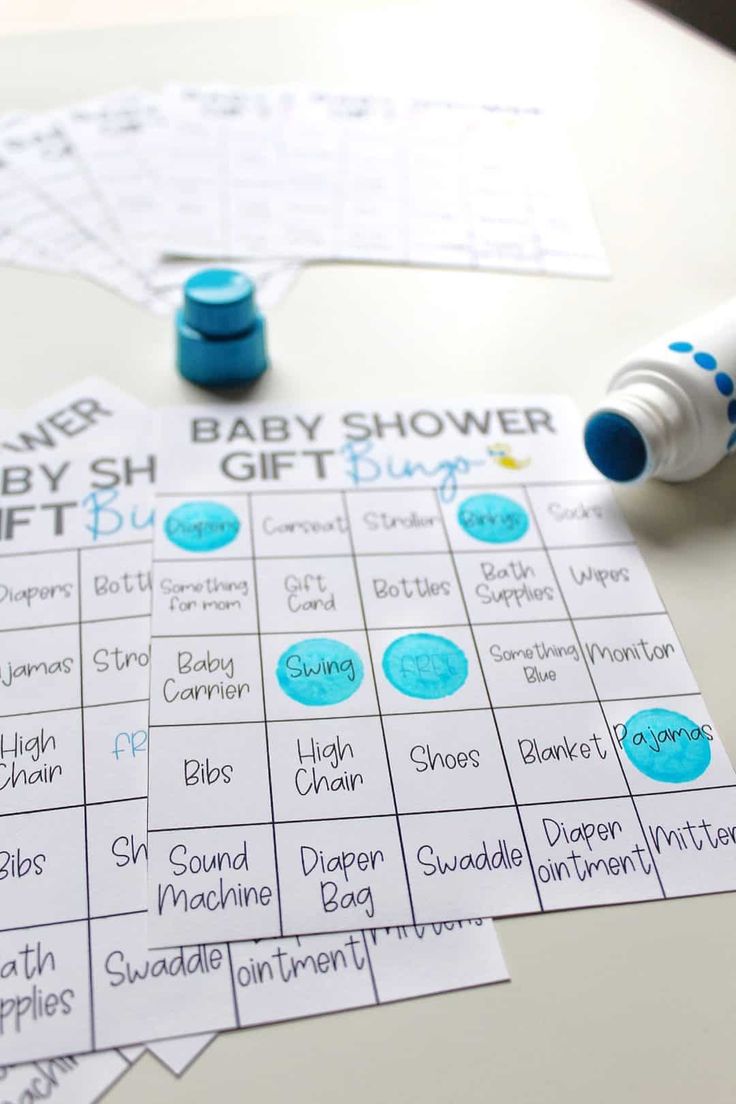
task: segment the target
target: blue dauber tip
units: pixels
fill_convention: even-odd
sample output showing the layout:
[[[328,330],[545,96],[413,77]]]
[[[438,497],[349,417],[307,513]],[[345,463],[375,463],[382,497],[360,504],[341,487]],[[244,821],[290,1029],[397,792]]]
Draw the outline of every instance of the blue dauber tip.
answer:
[[[627,482],[635,480],[643,474],[646,468],[648,455],[646,443],[640,432],[632,422],[621,414],[608,411],[602,411],[592,415],[586,424],[584,432],[584,444],[590,460],[601,473],[609,479],[619,482]]]

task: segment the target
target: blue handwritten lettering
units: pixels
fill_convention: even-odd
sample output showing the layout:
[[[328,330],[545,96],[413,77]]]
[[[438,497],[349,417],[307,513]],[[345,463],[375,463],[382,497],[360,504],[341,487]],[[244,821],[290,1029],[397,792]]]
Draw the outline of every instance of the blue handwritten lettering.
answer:
[[[117,535],[125,525],[137,531],[152,528],[154,520],[154,513],[152,509],[144,511],[135,506],[125,514],[113,505],[120,496],[116,489],[109,489],[105,491],[93,490],[82,499],[82,506],[86,509],[89,520],[85,527],[95,541]]]
[[[374,445],[373,441],[345,442],[341,450],[346,462],[346,473],[353,486],[373,483],[382,478],[396,481],[420,478],[435,481],[441,502],[452,502],[457,494],[459,477],[468,474],[473,468],[485,466],[486,459],[474,459],[458,455],[439,459],[432,464],[389,456],[382,460],[373,455]]]
[[[148,732],[144,729],[126,731],[116,733],[113,742],[113,754],[116,762],[123,756],[129,756],[134,759],[140,754],[145,754],[148,742]]]

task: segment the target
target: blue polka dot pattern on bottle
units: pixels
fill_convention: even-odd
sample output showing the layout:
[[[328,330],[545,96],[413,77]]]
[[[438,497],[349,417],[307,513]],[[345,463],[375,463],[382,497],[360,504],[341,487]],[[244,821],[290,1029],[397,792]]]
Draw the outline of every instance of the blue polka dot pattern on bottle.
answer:
[[[715,383],[721,394],[727,397],[733,393],[734,389],[734,384],[732,378],[724,372],[718,372],[715,377]]]
[[[693,352],[694,346],[688,341],[674,341],[667,346],[670,351],[680,353],[693,353],[692,358],[695,364],[706,371],[715,371],[714,382],[716,387],[720,394],[728,399],[734,392],[735,386],[733,378],[727,372],[714,370],[719,366],[716,357],[709,352],[700,350]],[[726,413],[728,421],[732,425],[736,424],[736,399],[732,399],[728,404]],[[736,444],[736,430],[730,436],[727,443],[726,450],[731,451]]]

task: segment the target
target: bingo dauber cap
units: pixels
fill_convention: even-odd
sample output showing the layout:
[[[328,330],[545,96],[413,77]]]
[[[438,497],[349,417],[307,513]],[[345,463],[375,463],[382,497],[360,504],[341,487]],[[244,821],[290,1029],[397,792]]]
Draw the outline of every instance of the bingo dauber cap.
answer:
[[[230,337],[248,330],[253,324],[257,316],[254,282],[245,274],[232,269],[216,269],[203,269],[192,277],[184,284],[184,320],[187,325],[207,336],[214,337]]]
[[[265,322],[257,308],[253,281],[245,274],[235,269],[202,269],[184,284],[184,303],[176,318],[177,346],[177,364],[182,375],[191,381],[206,386],[234,386],[259,377],[268,366],[265,338]]]

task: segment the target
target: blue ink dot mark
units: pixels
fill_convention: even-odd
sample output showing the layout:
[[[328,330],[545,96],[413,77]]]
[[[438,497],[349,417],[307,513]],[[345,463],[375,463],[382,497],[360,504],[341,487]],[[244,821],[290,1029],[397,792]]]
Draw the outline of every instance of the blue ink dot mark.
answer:
[[[693,345],[688,342],[678,341],[670,344],[668,347],[671,351],[680,352],[691,352],[693,349]]]
[[[498,544],[517,541],[522,538],[529,528],[529,518],[523,507],[509,497],[493,494],[480,494],[469,498],[459,505],[457,516],[461,528],[471,537],[485,543]]]
[[[337,704],[351,697],[361,685],[364,675],[364,667],[359,655],[351,648],[342,642],[331,638],[310,638],[292,645],[283,652],[277,663],[276,676],[279,686],[287,696],[307,707],[325,707]]]
[[[725,396],[730,396],[734,390],[734,383],[731,377],[724,372],[718,372],[715,377],[715,384],[721,394]]]
[[[468,662],[465,653],[452,641],[444,637],[428,633],[413,633],[398,638],[391,643],[383,655],[382,665],[385,676],[393,687],[401,693],[413,698],[432,700],[447,697],[457,692],[465,683],[468,673]]]
[[[641,773],[654,780],[666,783],[687,783],[699,777],[707,770],[711,760],[711,750],[709,738],[701,727],[685,715],[668,709],[654,708],[636,712],[619,731],[618,738],[629,760]]]
[[[734,430],[729,439],[727,445],[727,450],[730,451],[736,444],[736,430]]]
[[[706,370],[714,370],[717,366],[717,360],[712,354],[702,351],[694,352],[693,359],[698,366]]]
[[[164,532],[169,541],[184,550],[192,552],[210,552],[221,548],[231,543],[237,536],[240,529],[239,519],[229,507],[219,503],[208,501],[191,501],[175,507],[164,520]]]
[[[736,399],[734,399],[729,402],[727,410],[728,421],[732,424],[736,424]]]

